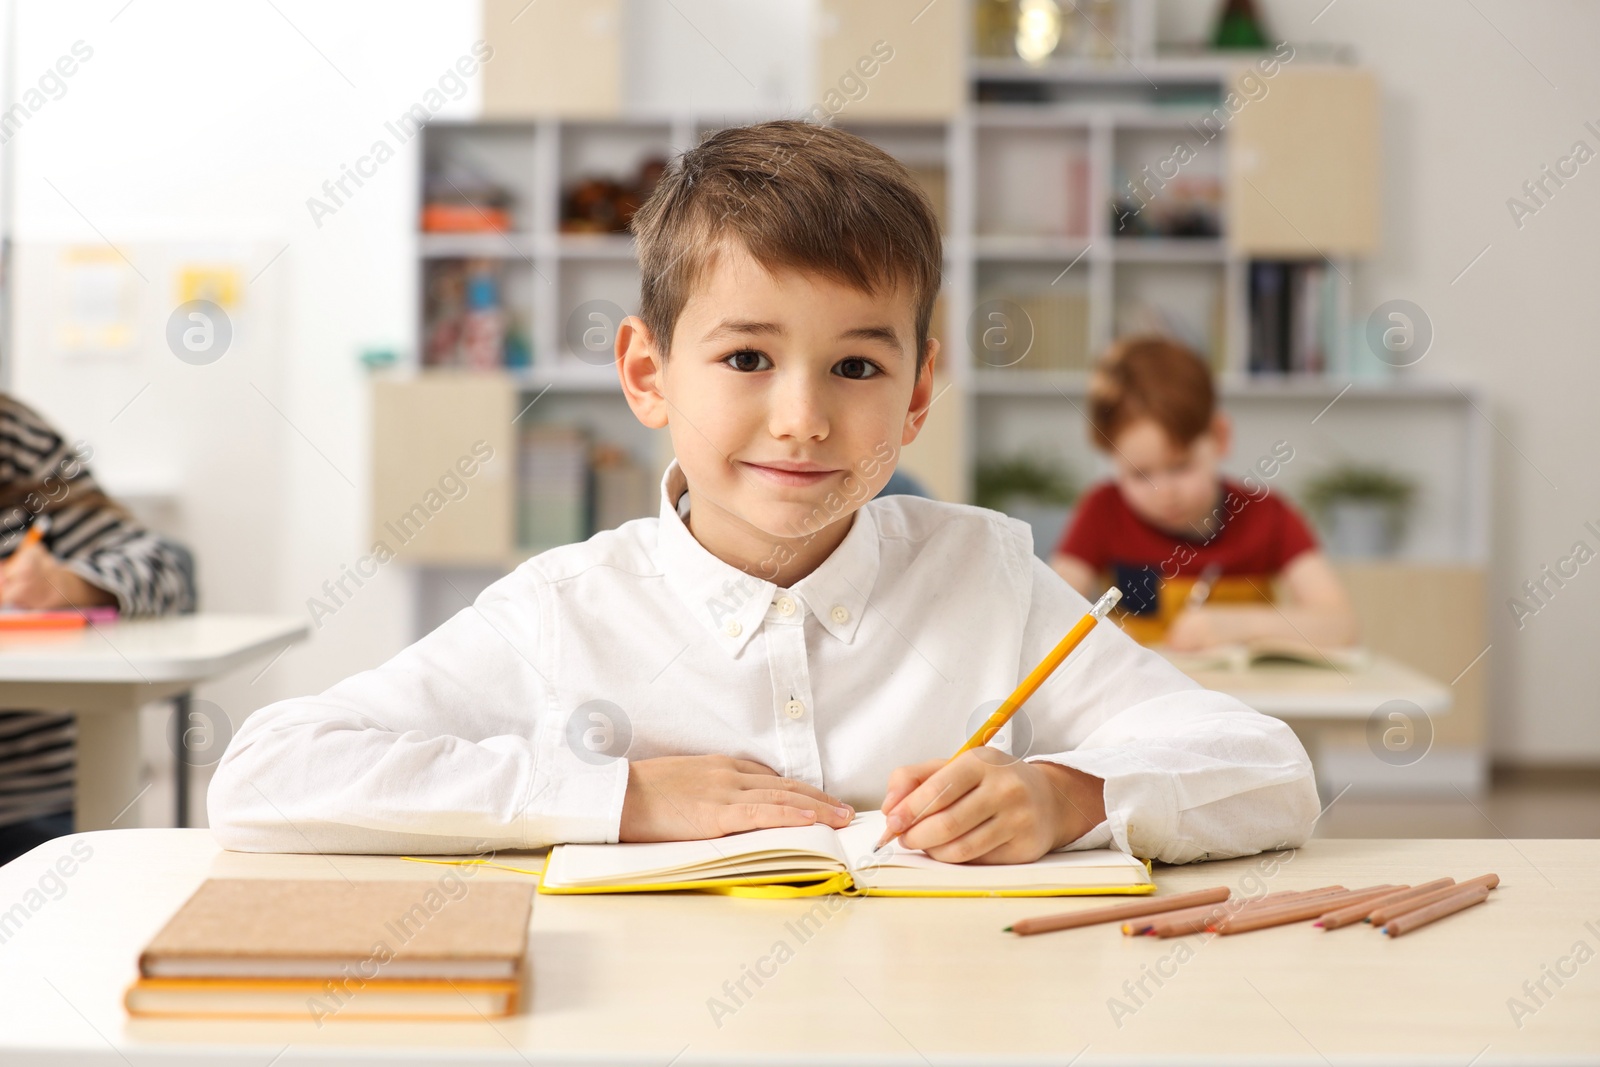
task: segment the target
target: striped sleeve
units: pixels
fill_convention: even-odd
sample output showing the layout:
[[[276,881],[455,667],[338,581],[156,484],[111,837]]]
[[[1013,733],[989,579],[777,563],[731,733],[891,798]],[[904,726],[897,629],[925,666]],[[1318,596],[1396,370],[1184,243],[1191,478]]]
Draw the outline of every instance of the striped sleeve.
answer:
[[[107,505],[79,450],[70,445],[35,412],[10,397],[0,394],[0,485],[38,483],[39,489],[0,512],[0,555],[10,555],[38,512],[47,511],[51,520],[43,544],[62,563],[90,583],[113,594],[123,615],[144,615],[188,611],[195,607],[195,589],[187,551],[141,526],[115,508]]]

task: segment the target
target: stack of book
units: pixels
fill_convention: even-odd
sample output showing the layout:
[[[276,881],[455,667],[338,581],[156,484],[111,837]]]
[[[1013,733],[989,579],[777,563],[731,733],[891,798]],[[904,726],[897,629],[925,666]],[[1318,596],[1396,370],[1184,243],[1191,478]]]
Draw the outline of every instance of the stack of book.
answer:
[[[648,474],[625,449],[615,445],[602,443],[595,446],[591,457],[593,476],[593,530],[613,529],[628,521],[654,514],[657,492]]]
[[[519,512],[519,545],[535,550],[586,540],[590,527],[590,439],[580,427],[536,424],[523,427],[520,443],[518,508]]]
[[[130,1015],[157,1017],[304,1018],[322,1024],[335,1019],[481,1019],[513,1014],[521,1004],[533,886],[529,883],[452,874],[440,879],[391,881],[212,879],[205,881],[147,946],[139,958],[139,977],[127,990],[124,1003]]]
[[[1333,288],[1338,278],[1321,262],[1254,261],[1250,268],[1249,301],[1249,369],[1252,374],[1319,374],[1327,370],[1334,347],[1332,332],[1335,326],[1335,295]]]
[[[1021,330],[1020,337],[1031,338],[1025,354],[1019,358],[1006,349],[993,357],[980,353],[979,369],[998,368],[1024,370],[1084,370],[1090,366],[1088,297],[1086,293],[1072,290],[1043,288],[1035,290],[994,291],[983,294],[983,301],[1005,301],[1015,305],[1027,319],[1026,324],[995,323]]]

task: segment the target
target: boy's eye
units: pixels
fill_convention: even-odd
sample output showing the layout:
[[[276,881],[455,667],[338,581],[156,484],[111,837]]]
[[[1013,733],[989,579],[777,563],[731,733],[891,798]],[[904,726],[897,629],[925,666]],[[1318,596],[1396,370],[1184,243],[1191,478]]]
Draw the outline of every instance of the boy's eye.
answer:
[[[754,350],[740,350],[725,357],[722,361],[736,371],[749,372],[767,369],[771,366],[770,360],[762,353]]]
[[[836,368],[842,377],[859,380],[869,378],[882,373],[881,368],[869,360],[857,357],[852,357],[841,361]]]

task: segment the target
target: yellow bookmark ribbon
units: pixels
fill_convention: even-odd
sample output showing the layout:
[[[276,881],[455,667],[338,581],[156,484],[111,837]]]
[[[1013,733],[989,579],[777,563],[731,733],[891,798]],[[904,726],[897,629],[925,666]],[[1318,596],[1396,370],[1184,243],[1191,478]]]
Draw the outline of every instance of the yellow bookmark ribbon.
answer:
[[[541,878],[543,871],[516,867],[495,863],[487,860],[475,859],[445,860],[406,856],[401,856],[403,860],[413,862],[440,865],[463,866],[483,866]]]

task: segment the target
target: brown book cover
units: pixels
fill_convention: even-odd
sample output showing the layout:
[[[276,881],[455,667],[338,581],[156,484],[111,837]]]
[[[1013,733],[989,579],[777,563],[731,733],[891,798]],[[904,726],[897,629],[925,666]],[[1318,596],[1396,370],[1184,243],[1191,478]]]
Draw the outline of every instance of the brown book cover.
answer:
[[[450,893],[436,881],[349,881],[343,880],[207,879],[140,953],[140,974],[146,978],[207,978],[510,979],[517,978],[526,951],[533,883],[459,879]]]

